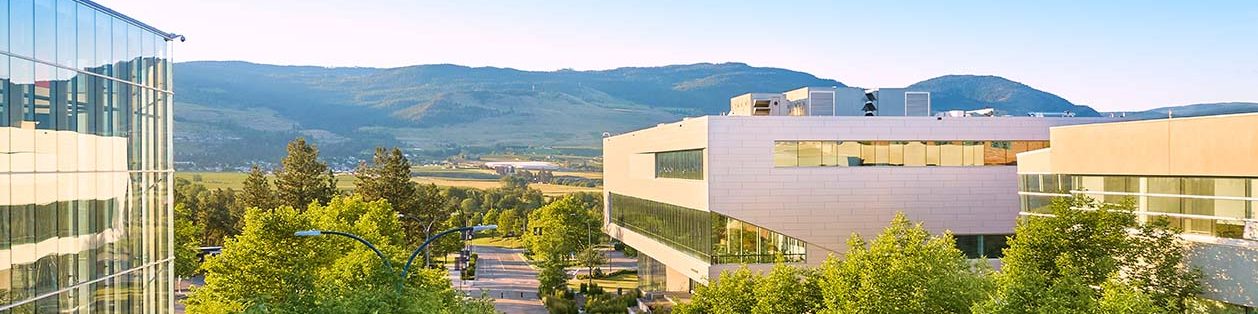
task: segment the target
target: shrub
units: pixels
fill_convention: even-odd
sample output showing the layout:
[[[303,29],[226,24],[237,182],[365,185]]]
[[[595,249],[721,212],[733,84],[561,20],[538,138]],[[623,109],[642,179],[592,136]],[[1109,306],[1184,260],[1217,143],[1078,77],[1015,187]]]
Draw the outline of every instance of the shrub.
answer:
[[[603,294],[605,295],[596,296],[589,298],[586,304],[586,313],[628,313],[627,308],[638,305],[636,299],[631,295],[617,295]]]
[[[550,314],[574,314],[578,313],[575,301],[570,300],[568,299],[550,296],[543,297],[543,303]]]

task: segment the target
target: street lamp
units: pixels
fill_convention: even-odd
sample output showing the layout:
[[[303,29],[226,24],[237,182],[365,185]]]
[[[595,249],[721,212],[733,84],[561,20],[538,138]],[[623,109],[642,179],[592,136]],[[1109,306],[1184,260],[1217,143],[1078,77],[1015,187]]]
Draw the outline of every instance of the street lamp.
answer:
[[[417,255],[427,247],[431,243],[435,240],[450,233],[459,232],[471,232],[473,233],[481,231],[497,229],[497,225],[479,225],[475,226],[454,228],[444,231],[434,236],[430,237],[418,248],[410,255],[407,262],[403,268],[402,275],[404,281],[407,277],[409,269]],[[425,264],[427,261],[427,256],[425,259]]]
[[[373,251],[384,263],[391,273],[395,273],[388,258],[385,257],[381,251],[368,241],[358,236],[348,233],[335,231],[319,230],[312,230],[298,231],[294,233],[294,236],[303,237],[313,237],[320,236],[323,234],[332,234],[347,237],[355,240],[365,245]]]
[[[474,233],[480,231],[496,229],[497,225],[477,225],[479,226],[464,227],[456,228],[444,231],[434,236],[430,237],[418,248],[411,254],[401,273],[401,281],[397,281],[396,292],[400,294],[403,282],[407,279],[408,271],[413,261],[419,252],[423,251],[431,242],[443,236],[456,232],[465,232],[469,231]],[[333,231],[312,229],[312,230],[297,231],[293,235],[299,237],[313,237],[320,236],[324,234],[330,234],[348,237],[362,243],[372,250],[383,262],[389,270],[390,273],[397,275],[387,257],[370,242],[358,236],[348,233]]]
[[[584,222],[587,228],[587,245],[590,250],[594,250],[592,240],[592,230],[590,227],[590,222],[588,219]],[[588,269],[589,273],[587,276],[589,282],[588,285],[593,286],[593,265],[590,265]],[[578,213],[573,213],[568,215],[575,218]]]
[[[404,218],[413,220],[421,226],[424,226],[424,236],[429,236],[431,233],[431,228],[435,220],[426,223],[420,219],[414,216],[401,213],[397,213],[397,218]],[[429,252],[425,250],[425,267],[429,266],[428,261],[430,258]]]

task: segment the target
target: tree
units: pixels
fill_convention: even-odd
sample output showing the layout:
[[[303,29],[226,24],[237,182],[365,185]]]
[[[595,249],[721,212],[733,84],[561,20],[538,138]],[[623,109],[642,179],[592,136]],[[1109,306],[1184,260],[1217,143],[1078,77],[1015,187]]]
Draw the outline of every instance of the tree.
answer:
[[[494,209],[490,208],[482,217],[482,224],[497,224],[500,213],[499,209]],[[501,232],[502,234],[506,234],[500,230],[501,228],[491,231],[494,232]]]
[[[755,290],[758,277],[744,266],[735,271],[722,271],[717,280],[706,285],[697,287],[690,303],[679,304],[673,309],[673,313],[684,314],[710,313],[717,314],[740,314],[751,313],[757,303]]]
[[[179,277],[192,277],[195,273],[198,267],[197,255],[200,251],[199,246],[199,241],[201,230],[200,226],[192,222],[194,217],[185,204],[176,204],[174,208],[174,234],[175,246],[174,250],[175,260],[175,275]]]
[[[251,169],[243,184],[239,199],[242,206],[247,208],[272,209],[276,207],[275,192],[266,177],[266,173],[256,164],[251,166]]]
[[[821,267],[821,284],[825,311],[841,313],[961,313],[968,312],[972,304],[984,295],[989,286],[979,265],[971,264],[957,247],[951,235],[931,236],[920,223],[914,224],[902,213],[897,213],[890,225],[869,245],[857,234],[849,239],[849,249],[842,261],[831,256]]]
[[[504,189],[527,189],[529,184],[529,180],[523,176],[515,175],[508,175],[504,176],[500,179],[500,183],[502,184]]]
[[[594,277],[594,268],[606,264],[608,260],[607,256],[592,246],[588,246],[577,255],[577,260],[580,265],[585,266],[588,270],[588,277],[591,283]]]
[[[567,279],[567,275],[564,270],[564,264],[553,258],[551,259],[546,259],[539,263],[540,268],[538,273],[539,287],[538,295],[549,295],[559,288],[566,286]]]
[[[315,146],[308,144],[305,139],[300,137],[290,142],[287,147],[287,155],[282,159],[280,168],[276,173],[276,191],[278,203],[299,209],[305,209],[307,205],[313,202],[324,204],[330,200],[336,193],[336,180],[327,164],[318,159],[318,150]]]
[[[397,210],[401,212],[405,209],[414,206],[416,185],[411,179],[411,164],[399,148],[394,148],[387,150],[382,147],[377,147],[372,162],[369,166],[366,162],[361,163],[355,173],[356,178],[358,179],[356,193],[361,195],[367,200],[385,199]]]
[[[312,204],[305,212],[286,206],[270,211],[251,209],[246,213],[245,232],[225,243],[222,254],[207,261],[203,266],[206,273],[206,285],[196,290],[187,301],[189,313],[258,312],[296,313],[301,312],[329,313],[334,312],[378,312],[385,308],[390,312],[413,313],[493,313],[484,300],[469,300],[453,290],[443,271],[419,269],[403,281],[402,295],[395,292],[399,277],[384,266],[379,257],[360,243],[341,237],[295,237],[294,231],[313,229],[342,231],[358,235],[375,244],[394,265],[400,265],[409,251],[404,248],[400,224],[393,210],[383,201],[367,202],[355,196],[332,198],[327,206]]]
[[[504,236],[515,236],[519,235],[519,231],[521,228],[522,224],[519,211],[515,209],[509,209],[504,211],[498,215],[497,223],[498,229],[502,232]]]
[[[816,313],[822,305],[822,299],[819,284],[819,274],[815,271],[778,262],[767,275],[757,279],[754,291],[756,302],[751,312],[755,314],[797,313]]]
[[[529,230],[523,234],[523,240],[530,251],[539,256],[566,256],[576,252],[590,245],[592,231],[587,229],[597,226],[600,220],[592,217],[590,212],[586,210],[580,198],[575,196],[566,196],[528,214]]]
[[[995,277],[996,291],[986,300],[974,306],[976,313],[1037,313],[1060,312],[1095,313],[1124,308],[1148,309],[1150,303],[1157,309],[1149,312],[1184,312],[1185,300],[1199,291],[1199,271],[1184,266],[1183,253],[1185,246],[1168,223],[1160,219],[1144,225],[1138,223],[1129,203],[1118,204],[1100,203],[1086,196],[1055,199],[1049,207],[1050,217],[1031,217],[1020,221],[1015,229],[1016,234],[1005,251],[1002,269]]]

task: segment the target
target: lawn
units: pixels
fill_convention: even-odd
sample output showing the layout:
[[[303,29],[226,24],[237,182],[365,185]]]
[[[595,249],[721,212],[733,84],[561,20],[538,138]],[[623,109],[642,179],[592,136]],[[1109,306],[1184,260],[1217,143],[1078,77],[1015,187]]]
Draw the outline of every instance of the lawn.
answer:
[[[616,288],[633,289],[638,287],[638,279],[636,274],[632,273],[628,273],[599,279],[595,279],[592,281],[601,287],[614,293]],[[589,279],[571,279],[567,282],[569,286],[574,289],[579,289],[581,283],[588,283]]]
[[[469,245],[493,246],[507,248],[523,248],[524,245],[521,239],[517,237],[508,238],[496,237],[478,237],[480,238],[475,238],[469,241]]]
[[[209,189],[226,188],[241,189],[244,181],[247,177],[247,173],[237,172],[177,172],[176,177],[199,183]],[[501,186],[497,179],[480,179],[418,176],[411,180],[424,184],[432,183],[441,186],[451,186],[484,189],[496,188]],[[530,187],[540,190],[546,196],[558,196],[575,192],[600,192],[601,188],[593,188],[551,184],[530,184]],[[351,190],[355,188],[356,180],[353,175],[347,174],[336,174],[338,189]],[[468,173],[484,173],[475,169],[449,169],[453,173],[463,172]],[[274,176],[268,176],[272,181]],[[200,181],[195,180],[199,177]]]

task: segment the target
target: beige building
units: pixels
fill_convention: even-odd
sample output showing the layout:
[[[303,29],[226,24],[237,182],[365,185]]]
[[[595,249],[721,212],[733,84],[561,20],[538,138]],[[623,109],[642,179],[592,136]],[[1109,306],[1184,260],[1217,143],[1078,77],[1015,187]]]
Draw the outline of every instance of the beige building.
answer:
[[[1133,201],[1142,220],[1163,216],[1184,230],[1184,238],[1191,241],[1191,262],[1205,273],[1203,297],[1223,302],[1215,305],[1227,313],[1252,313],[1258,304],[1258,158],[1258,113],[1169,119],[1056,127],[1051,130],[1051,148],[1018,154],[1023,215],[1035,215],[1055,197],[1081,193],[1106,202]]]
[[[843,252],[850,234],[874,235],[885,227],[896,212],[903,212],[936,233],[950,230],[958,235],[959,246],[968,255],[998,257],[1019,213],[1015,154],[1046,147],[1049,127],[1103,121],[1099,119],[1009,117],[715,116],[697,117],[603,139],[607,233],[639,251],[640,279],[647,290],[685,291],[743,263],[759,268],[771,264],[779,254],[789,262],[818,264],[831,254]],[[784,100],[750,95],[745,102],[753,105],[756,99]]]

